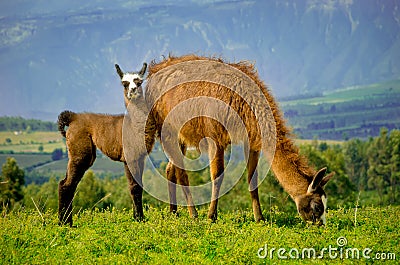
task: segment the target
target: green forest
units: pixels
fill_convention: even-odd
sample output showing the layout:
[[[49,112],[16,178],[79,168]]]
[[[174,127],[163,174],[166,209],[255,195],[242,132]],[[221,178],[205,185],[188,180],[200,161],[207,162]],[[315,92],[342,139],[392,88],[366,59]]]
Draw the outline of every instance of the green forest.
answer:
[[[2,116],[4,117],[0,117],[0,132],[3,131],[29,132],[34,131],[57,131],[57,124],[53,122],[34,119],[27,119],[20,117],[14,117]]]

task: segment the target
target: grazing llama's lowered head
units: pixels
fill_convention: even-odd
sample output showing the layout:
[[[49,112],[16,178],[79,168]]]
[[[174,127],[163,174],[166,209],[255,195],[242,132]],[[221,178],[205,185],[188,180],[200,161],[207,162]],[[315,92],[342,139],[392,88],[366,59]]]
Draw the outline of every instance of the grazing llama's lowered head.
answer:
[[[325,176],[327,168],[321,168],[315,175],[312,181],[308,187],[306,194],[295,197],[295,201],[297,206],[297,209],[301,217],[306,221],[310,221],[315,224],[325,224],[326,222],[327,196],[323,188],[335,173],[333,172]]]
[[[148,64],[144,63],[142,69],[138,72],[128,72],[124,73],[121,69],[118,64],[115,64],[115,67],[119,76],[121,80],[121,82],[124,88],[124,94],[125,102],[126,106],[128,104],[130,100],[143,96],[143,91],[141,86],[143,82],[144,78],[144,75],[146,71],[147,65]]]

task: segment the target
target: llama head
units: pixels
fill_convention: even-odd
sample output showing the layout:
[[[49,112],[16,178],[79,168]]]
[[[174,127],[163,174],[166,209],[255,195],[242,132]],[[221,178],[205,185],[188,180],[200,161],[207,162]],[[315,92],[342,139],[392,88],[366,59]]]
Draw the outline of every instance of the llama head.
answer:
[[[121,82],[124,88],[124,95],[125,99],[129,102],[130,100],[135,99],[141,96],[142,96],[143,92],[141,85],[142,85],[144,79],[144,75],[146,71],[147,65],[148,64],[144,63],[142,69],[138,72],[128,72],[124,73],[121,69],[118,64],[115,64],[115,67],[119,76],[121,80]]]
[[[299,196],[295,198],[297,209],[301,217],[306,221],[310,221],[315,224],[325,224],[326,222],[327,196],[323,188],[335,173],[333,172],[325,176],[327,168],[325,167],[320,170],[316,173],[308,187],[307,193]]]

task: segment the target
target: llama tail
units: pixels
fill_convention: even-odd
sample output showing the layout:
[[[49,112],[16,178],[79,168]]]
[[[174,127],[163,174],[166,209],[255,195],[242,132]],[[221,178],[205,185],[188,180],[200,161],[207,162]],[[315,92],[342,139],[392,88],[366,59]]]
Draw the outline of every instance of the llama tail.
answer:
[[[58,129],[63,137],[66,137],[66,134],[65,127],[69,125],[72,121],[76,113],[75,113],[71,111],[64,111],[60,113],[58,117]]]

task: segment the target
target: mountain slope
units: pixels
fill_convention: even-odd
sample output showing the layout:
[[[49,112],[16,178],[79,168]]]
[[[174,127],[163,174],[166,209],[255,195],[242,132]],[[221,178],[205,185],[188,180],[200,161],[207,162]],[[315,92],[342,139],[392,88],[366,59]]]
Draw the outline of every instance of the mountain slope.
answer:
[[[84,4],[80,1],[59,1],[52,3],[29,0],[0,3],[0,85],[0,115],[17,115],[54,120],[59,111],[68,108],[76,111],[123,112],[121,87],[113,66],[117,61],[124,70],[139,69],[143,61],[157,60],[171,52],[177,55],[193,52],[205,55],[217,55],[232,61],[245,59],[255,62],[262,78],[271,86],[273,93],[279,97],[299,94],[316,93],[341,87],[379,82],[400,77],[400,17],[399,2],[375,0],[271,1],[178,1],[92,1]]]

